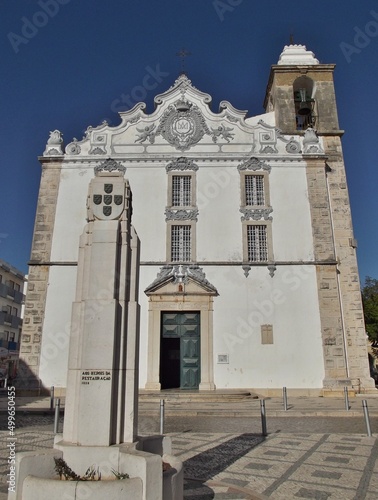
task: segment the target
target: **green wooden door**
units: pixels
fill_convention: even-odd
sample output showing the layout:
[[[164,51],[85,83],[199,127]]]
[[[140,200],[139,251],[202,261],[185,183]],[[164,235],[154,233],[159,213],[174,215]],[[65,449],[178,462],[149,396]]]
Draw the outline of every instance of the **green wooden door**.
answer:
[[[180,380],[180,389],[198,389],[200,381],[200,312],[182,312],[180,313],[162,313],[162,341],[161,348],[162,352],[161,359],[161,380],[162,388],[171,388],[178,375]],[[169,348],[169,340],[174,338],[179,339],[179,347],[180,351],[179,358],[179,367],[172,361],[172,355],[166,354]],[[176,344],[176,349],[178,348],[178,344]],[[179,369],[179,375],[176,371]]]

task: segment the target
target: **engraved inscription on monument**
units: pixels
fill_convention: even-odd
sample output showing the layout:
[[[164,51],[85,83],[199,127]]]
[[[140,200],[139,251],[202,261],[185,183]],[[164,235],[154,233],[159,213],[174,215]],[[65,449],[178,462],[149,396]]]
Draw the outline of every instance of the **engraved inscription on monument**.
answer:
[[[81,381],[82,385],[89,385],[91,381],[110,381],[111,379],[111,372],[107,370],[83,370],[81,374]]]

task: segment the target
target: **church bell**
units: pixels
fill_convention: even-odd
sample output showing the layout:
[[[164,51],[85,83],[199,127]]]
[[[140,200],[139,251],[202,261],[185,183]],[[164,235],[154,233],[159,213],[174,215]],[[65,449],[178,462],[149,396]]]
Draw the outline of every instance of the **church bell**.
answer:
[[[306,89],[300,89],[299,91],[301,99],[297,113],[300,115],[305,116],[311,114],[311,105],[309,101],[307,100]]]

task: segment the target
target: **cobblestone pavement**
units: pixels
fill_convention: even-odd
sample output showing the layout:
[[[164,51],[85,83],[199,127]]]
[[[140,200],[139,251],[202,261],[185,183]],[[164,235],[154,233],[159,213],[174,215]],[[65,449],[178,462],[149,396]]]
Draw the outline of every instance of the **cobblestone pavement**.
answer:
[[[173,452],[184,461],[185,473],[185,499],[197,500],[218,499],[293,499],[300,498],[321,500],[344,499],[376,499],[378,488],[378,438],[367,437],[363,419],[359,417],[295,417],[267,418],[268,437],[261,436],[261,422],[259,418],[202,417],[168,416],[165,420],[165,433],[171,436],[173,443]],[[53,447],[53,415],[17,414],[16,451],[29,451]],[[0,456],[0,471],[2,475],[0,486],[0,500],[7,499],[6,475],[9,469],[7,461],[9,436],[5,429],[0,434],[1,441]],[[157,433],[159,425],[157,416],[141,415],[139,429],[140,435]],[[373,435],[378,431],[378,417],[372,417],[371,424]],[[5,415],[1,414],[1,428],[6,429]],[[60,418],[60,430],[64,423]]]

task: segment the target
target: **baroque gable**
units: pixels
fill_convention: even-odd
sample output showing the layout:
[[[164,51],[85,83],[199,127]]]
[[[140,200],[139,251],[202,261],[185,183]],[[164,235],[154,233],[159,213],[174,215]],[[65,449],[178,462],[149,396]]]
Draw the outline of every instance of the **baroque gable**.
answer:
[[[312,143],[310,148],[302,136],[293,137],[285,136],[271,123],[275,120],[272,112],[255,118],[247,118],[247,112],[235,109],[228,101],[221,101],[218,114],[210,110],[211,96],[196,89],[183,73],[167,91],[155,97],[155,111],[147,115],[145,103],[138,103],[131,110],[119,113],[122,122],[113,128],[105,122],[96,127],[88,127],[82,140],[75,139],[68,144],[63,152],[61,135],[58,130],[53,132],[45,149],[44,156],[63,156],[68,160],[83,158],[97,161],[107,157],[123,156],[131,159],[149,155],[157,156],[161,155],[206,154],[223,154],[228,156],[258,154],[270,156],[291,156],[324,152],[320,143],[318,148]]]

